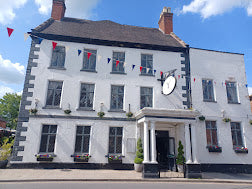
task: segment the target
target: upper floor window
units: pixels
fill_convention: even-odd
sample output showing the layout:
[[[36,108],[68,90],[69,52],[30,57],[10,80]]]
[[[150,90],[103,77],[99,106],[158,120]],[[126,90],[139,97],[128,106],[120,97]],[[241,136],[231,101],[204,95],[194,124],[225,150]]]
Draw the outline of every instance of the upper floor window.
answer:
[[[90,135],[90,131],[91,127],[89,126],[77,126],[76,135],[75,149],[75,153],[89,153],[89,147]]]
[[[51,153],[49,152],[53,153],[54,151],[56,136],[57,129],[57,125],[43,125],[42,130],[40,146],[40,148],[39,152],[46,153]]]
[[[94,91],[94,84],[86,84],[82,83],[81,85],[80,100],[80,108],[92,109],[93,107]]]
[[[123,110],[123,106],[124,94],[124,86],[113,86],[112,84],[111,89],[111,110]]]
[[[207,121],[205,122],[206,124],[206,132],[207,142],[207,146],[216,146],[218,145],[217,132],[216,121]]]
[[[46,106],[57,107],[59,107],[61,98],[62,88],[63,82],[59,81],[49,81],[48,88],[46,104]]]
[[[113,61],[112,68],[112,72],[123,73],[125,72],[124,67],[125,57],[125,53],[123,52],[113,52]]]
[[[141,66],[143,67],[141,73],[141,74],[146,75],[146,74],[149,75],[153,75],[153,55],[145,54],[141,54]]]
[[[204,101],[208,101],[212,102],[215,101],[214,97],[213,82],[212,80],[203,79],[202,81],[203,95],[203,99]]]
[[[51,66],[53,68],[64,68],[65,60],[66,53],[65,51],[65,47],[63,46],[56,46],[52,53]]]
[[[145,107],[152,107],[153,105],[153,88],[145,87],[141,87],[140,90],[140,107],[141,109]]]
[[[236,84],[235,82],[226,82],[226,87],[227,95],[228,103],[238,103],[237,89]]]
[[[243,142],[242,137],[241,126],[239,122],[231,122],[231,131],[232,137],[233,147],[243,147]]]
[[[83,69],[81,70],[90,71],[95,71],[96,69],[96,58],[97,50],[85,49],[84,50],[84,54],[83,65]]]
[[[110,127],[109,134],[109,153],[122,153],[122,144],[123,128],[121,127]]]

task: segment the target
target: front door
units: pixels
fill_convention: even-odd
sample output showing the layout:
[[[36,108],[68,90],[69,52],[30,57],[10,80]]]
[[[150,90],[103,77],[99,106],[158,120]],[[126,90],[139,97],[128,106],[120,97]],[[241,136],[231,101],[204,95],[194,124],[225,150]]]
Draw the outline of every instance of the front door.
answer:
[[[167,131],[156,131],[156,136],[157,154],[157,160],[159,164],[160,169],[169,169],[169,137],[169,132]]]

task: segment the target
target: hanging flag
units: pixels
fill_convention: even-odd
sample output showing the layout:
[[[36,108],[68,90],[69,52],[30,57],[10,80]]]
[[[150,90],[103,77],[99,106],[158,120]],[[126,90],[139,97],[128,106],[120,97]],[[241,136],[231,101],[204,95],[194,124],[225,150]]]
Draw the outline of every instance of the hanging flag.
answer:
[[[120,61],[118,60],[116,60],[116,67],[119,65]]]
[[[108,58],[108,63],[110,63],[111,59],[112,58]]]
[[[194,83],[196,80],[196,78],[194,78]]]
[[[98,61],[100,61],[102,57],[101,55],[98,55]]]
[[[66,52],[68,52],[70,48],[69,46],[65,46]]]
[[[225,84],[226,85],[227,85],[226,81]]]
[[[132,65],[132,70],[134,70],[135,66],[136,65]]]
[[[247,87],[245,88],[248,88],[248,84],[244,85]]]
[[[164,75],[163,74],[162,70],[161,72],[160,70],[160,76]]]
[[[7,26],[8,36],[10,37],[14,30],[15,29],[9,28]]]
[[[88,60],[92,54],[93,53],[87,52]]]
[[[123,66],[124,68],[127,64],[128,63],[124,62]]]
[[[150,70],[150,68],[148,68],[146,69],[147,73],[148,74]]]
[[[143,67],[141,65],[140,68],[140,73],[142,71]]]
[[[53,50],[56,48],[57,44],[56,42],[52,42],[53,48]]]
[[[154,70],[154,74],[156,74],[156,70]]]
[[[78,50],[78,57],[80,55],[82,51],[80,50]]]
[[[25,33],[24,34],[24,41],[28,41],[27,40],[30,35],[31,34]]]
[[[39,42],[38,42],[40,45],[43,40],[42,38],[38,38]]]
[[[180,79],[180,77],[182,76],[178,75],[178,79]]]

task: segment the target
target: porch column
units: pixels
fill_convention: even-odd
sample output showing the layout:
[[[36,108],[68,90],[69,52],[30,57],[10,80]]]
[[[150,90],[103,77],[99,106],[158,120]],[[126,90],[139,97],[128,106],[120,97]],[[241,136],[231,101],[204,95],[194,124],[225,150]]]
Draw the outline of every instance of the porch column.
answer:
[[[155,127],[155,122],[153,121],[149,122],[151,123],[151,163],[157,163],[156,158],[156,142]]]
[[[146,121],[144,121],[144,159],[143,163],[148,163],[150,162],[149,157],[149,137],[148,122]]]
[[[191,150],[191,144],[190,135],[189,128],[189,124],[185,124],[185,147],[186,155],[185,153],[186,157],[186,163],[188,164],[192,163]]]
[[[193,160],[192,160],[194,164],[199,164],[199,163],[197,159],[197,138],[196,127],[195,125],[191,125],[191,134],[192,146],[192,150]]]

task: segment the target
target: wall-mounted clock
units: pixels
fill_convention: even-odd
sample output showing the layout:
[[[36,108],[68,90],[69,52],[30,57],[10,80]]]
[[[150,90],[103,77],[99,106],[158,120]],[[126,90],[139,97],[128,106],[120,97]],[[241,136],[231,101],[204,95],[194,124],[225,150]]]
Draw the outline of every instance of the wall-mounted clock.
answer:
[[[171,94],[174,90],[176,86],[176,82],[177,82],[175,77],[171,76],[169,76],[165,81],[163,85],[163,94],[167,95]]]

